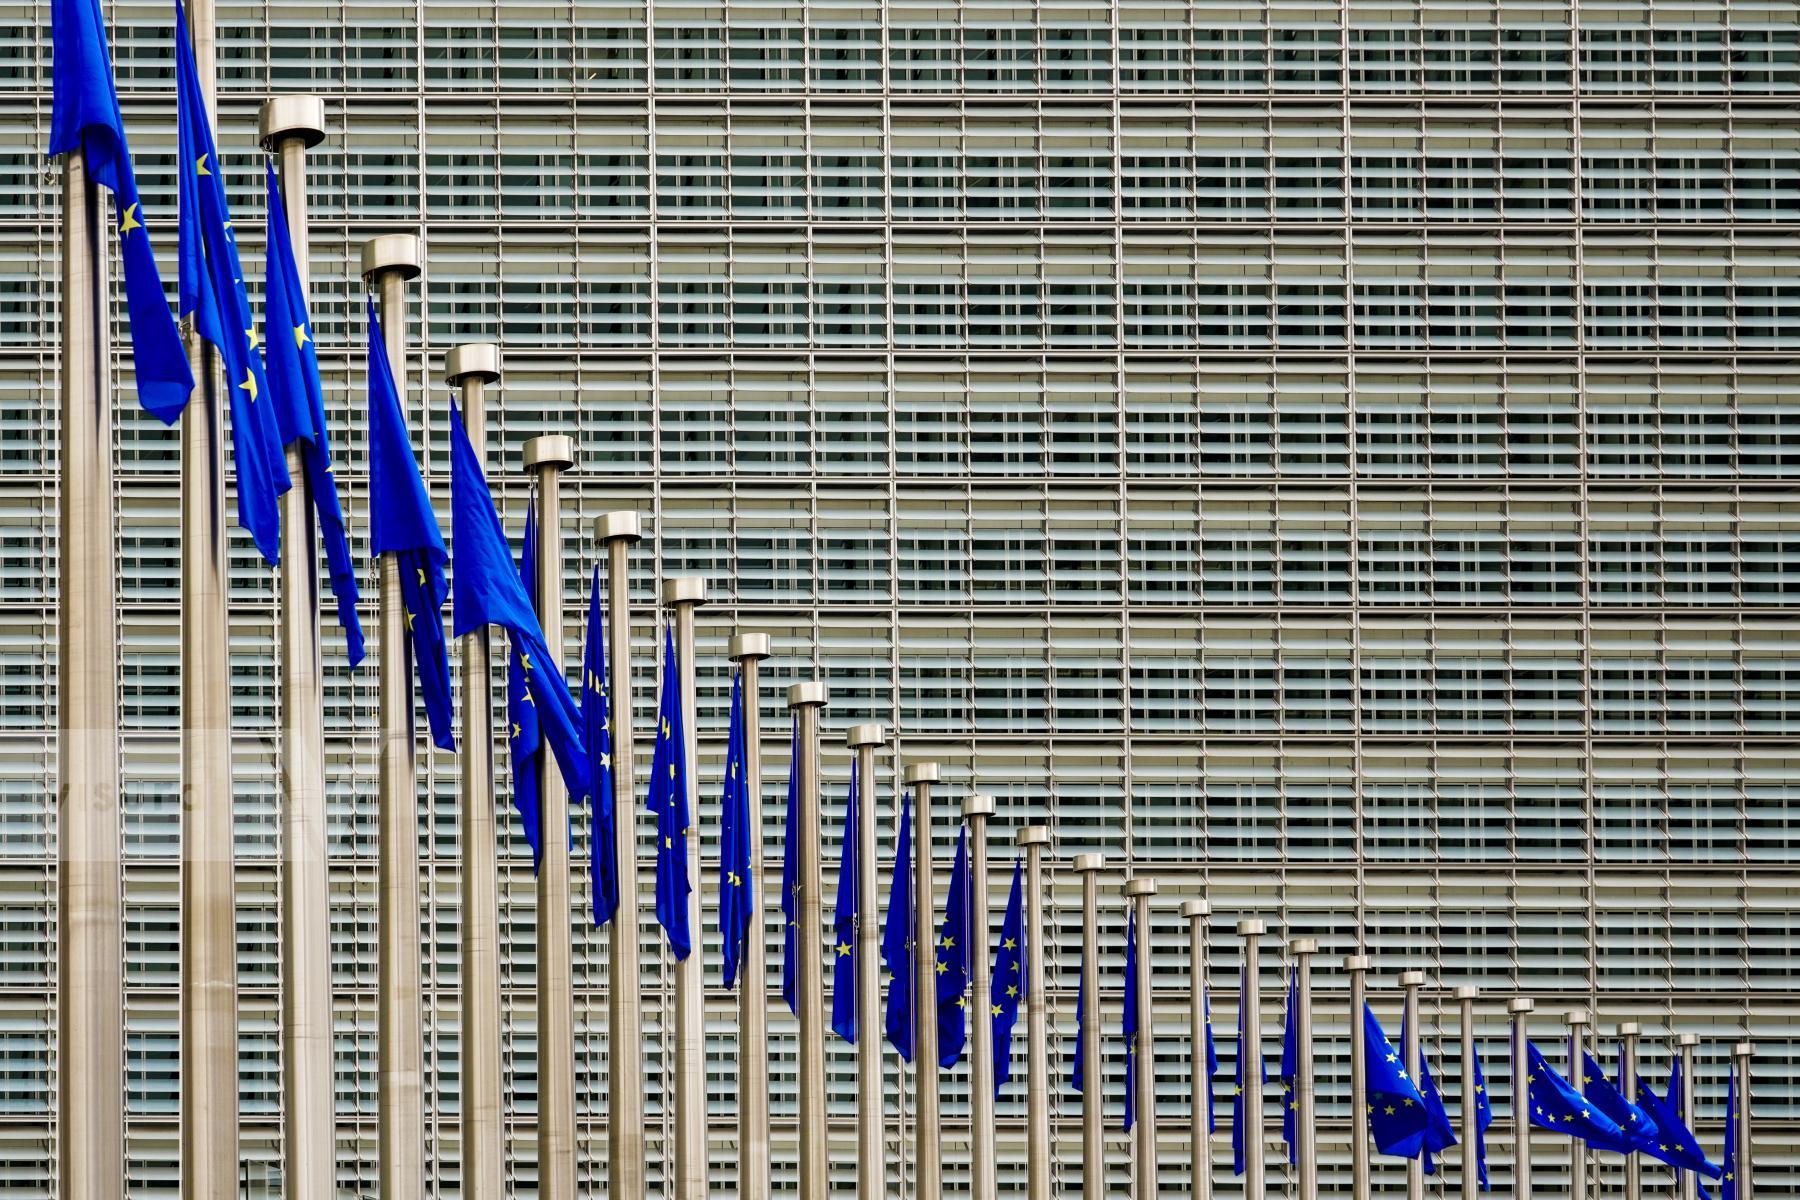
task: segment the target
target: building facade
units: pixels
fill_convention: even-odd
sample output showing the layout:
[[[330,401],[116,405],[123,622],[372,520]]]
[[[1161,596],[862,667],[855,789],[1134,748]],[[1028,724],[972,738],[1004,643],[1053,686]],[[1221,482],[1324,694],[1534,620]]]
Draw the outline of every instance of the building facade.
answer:
[[[568,596],[584,597],[595,515],[639,509],[636,705],[649,727],[658,578],[701,573],[715,598],[700,614],[702,838],[714,857],[732,631],[768,631],[766,861],[778,865],[789,681],[826,677],[827,879],[836,856],[853,722],[891,724],[879,799],[890,812],[899,761],[941,760],[950,801],[974,787],[997,795],[995,908],[1015,827],[1054,826],[1052,1069],[1068,1073],[1080,928],[1074,853],[1106,852],[1107,1026],[1116,1029],[1126,873],[1163,882],[1153,936],[1165,1195],[1186,1195],[1187,965],[1179,897],[1212,899],[1214,1010],[1230,1075],[1239,916],[1265,917],[1274,937],[1317,936],[1323,1177],[1347,1178],[1346,952],[1373,955],[1377,1006],[1397,1029],[1399,970],[1425,969],[1427,1052],[1455,1095],[1453,985],[1481,985],[1481,1049],[1505,1125],[1504,997],[1535,995],[1547,1051],[1569,1007],[1592,1007],[1605,1045],[1620,1019],[1646,1025],[1645,1074],[1661,1079],[1665,1030],[1700,1033],[1701,1139],[1718,1146],[1729,1044],[1753,1039],[1762,1194],[1800,1191],[1800,942],[1800,490],[1800,4],[1492,0],[1032,3],[301,4],[220,4],[220,146],[251,273],[261,276],[256,107],[274,91],[325,94],[333,133],[312,155],[313,317],[359,555],[366,546],[365,379],[357,248],[377,232],[417,232],[427,253],[408,362],[415,428],[439,496],[447,485],[446,349],[497,340],[506,374],[490,407],[488,461],[516,536],[526,497],[519,446],[541,432],[574,434],[582,457],[567,484]],[[55,1195],[55,592],[57,188],[42,159],[50,112],[48,7],[6,5],[0,338],[4,832],[0,848],[0,1176],[17,1197]],[[131,1195],[176,1196],[178,545],[175,438],[135,410],[118,338],[121,422],[117,449]],[[242,1146],[247,1194],[279,1196],[278,695],[274,577],[233,540]],[[375,677],[350,673],[326,613],[340,1189],[354,1197],[375,1189]],[[429,1167],[435,1196],[457,1195],[457,757],[420,751]],[[518,1195],[535,1194],[531,871],[500,754],[509,1175]],[[167,6],[121,1],[106,10],[144,198],[172,255],[174,114]],[[578,1083],[585,1185],[604,1192],[604,937],[578,927]],[[722,988],[709,998],[714,1195],[733,1194],[735,1022]],[[670,1134],[666,984],[645,914],[651,1178]],[[793,1184],[795,1028],[782,1008],[771,1019],[777,1187]],[[839,1188],[853,1180],[853,1060],[831,1047]],[[1023,1188],[1023,1086],[1000,1102],[1001,1188]],[[947,1178],[966,1179],[966,1071],[948,1076]],[[1079,1172],[1078,1103],[1057,1085],[1059,1179]],[[911,1177],[902,1074],[888,1128],[897,1195]],[[1267,1051],[1278,1054],[1280,961],[1265,957]],[[1536,1170],[1552,1190],[1569,1164],[1542,1139]],[[1489,1153],[1504,1188],[1511,1150],[1498,1135]],[[720,974],[708,890],[707,972]]]

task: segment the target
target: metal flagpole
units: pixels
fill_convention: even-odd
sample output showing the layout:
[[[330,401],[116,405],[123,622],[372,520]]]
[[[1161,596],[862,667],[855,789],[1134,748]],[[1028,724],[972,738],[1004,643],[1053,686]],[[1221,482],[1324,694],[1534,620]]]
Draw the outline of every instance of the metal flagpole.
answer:
[[[828,698],[827,684],[814,680],[789,686],[788,702],[798,719],[799,757],[790,769],[797,772],[798,869],[799,883],[796,990],[800,1037],[798,1050],[799,1128],[798,1200],[825,1200],[828,1189],[828,1121],[825,1069],[821,895],[819,733],[821,710]]]
[[[941,773],[938,762],[916,762],[906,766],[904,781],[914,792],[913,867],[914,925],[912,944],[914,972],[914,1062],[917,1097],[915,1133],[916,1157],[915,1200],[942,1200],[939,1058],[934,941],[934,885],[931,792]]]
[[[1318,942],[1311,938],[1293,938],[1290,942],[1297,982],[1296,1044],[1297,1056],[1292,1093],[1285,1101],[1295,1112],[1296,1153],[1299,1200],[1316,1200],[1318,1193],[1316,1110],[1316,1091],[1314,1066],[1312,997],[1310,971],[1311,957],[1318,952]]]
[[[122,1195],[124,1184],[123,932],[121,903],[116,590],[114,546],[111,373],[104,246],[106,223],[97,186],[88,174],[85,152],[78,148],[63,157],[60,413],[61,445],[58,510],[61,551],[58,574],[58,981],[58,1177],[65,1200],[104,1200]]]
[[[631,545],[642,537],[638,513],[618,510],[598,517],[595,529],[597,539],[605,548],[608,561],[606,631],[608,662],[610,735],[619,902],[609,926],[608,1052],[609,1080],[608,1173],[610,1197],[633,1200],[645,1195],[644,1112],[638,868],[636,829],[628,563]]]
[[[335,1110],[330,952],[330,909],[327,849],[318,563],[314,503],[300,439],[284,447],[292,486],[282,497],[280,568],[283,751],[280,762],[282,800],[281,889],[283,1148],[284,1194],[296,1200],[332,1200],[335,1194]],[[310,287],[306,150],[325,138],[324,101],[318,96],[285,96],[266,100],[259,113],[259,140],[278,160],[282,198],[301,287]]]
[[[1150,898],[1158,889],[1153,878],[1134,878],[1124,883],[1123,892],[1134,911],[1138,943],[1135,986],[1139,1011],[1137,1042],[1126,1051],[1135,1055],[1134,1195],[1151,1200],[1158,1193],[1157,1127],[1155,1104],[1155,1048]]]
[[[854,725],[847,734],[846,745],[854,752],[859,783],[858,843],[855,1016],[857,1037],[857,1127],[858,1133],[857,1196],[881,1198],[886,1192],[881,1017],[879,986],[880,948],[876,869],[877,854],[874,756],[876,747],[885,745],[886,735],[880,723]]]
[[[692,824],[699,811],[697,752],[698,730],[694,650],[696,609],[706,601],[706,582],[702,577],[686,576],[664,580],[662,599],[673,615],[683,724],[687,732],[685,774],[690,825],[686,842],[687,872],[691,885],[686,901],[688,926],[694,938],[695,951],[674,964],[676,993],[675,1034],[675,1200],[705,1200],[708,1186],[708,1165],[705,1066],[705,1006],[700,904],[700,838],[693,833]]]
[[[1514,1151],[1514,1183],[1513,1200],[1531,1200],[1533,1188],[1529,1085],[1529,1018],[1535,1007],[1534,1000],[1520,997],[1508,1000],[1508,1009],[1511,1019],[1511,1064],[1512,1094],[1511,1098]]]
[[[970,1094],[971,1200],[995,1200],[997,1189],[995,1154],[993,1032],[990,1011],[991,970],[989,941],[987,823],[996,810],[994,797],[973,793],[964,799],[963,814],[968,826],[971,942],[968,948],[970,987]]]
[[[384,1197],[424,1195],[423,1138],[424,1134],[418,819],[413,703],[405,644],[406,617],[396,553],[382,554],[379,565],[379,665],[380,703],[378,829],[378,1194]],[[380,318],[401,410],[405,412],[408,375],[406,349],[408,307],[404,284],[420,274],[420,244],[414,235],[380,235],[362,244],[362,278],[378,293]]]
[[[483,625],[462,638],[462,698],[460,807],[462,867],[462,905],[460,927],[460,1101],[461,1191],[466,1200],[503,1200],[504,1155],[499,964],[497,833],[493,787],[494,765],[489,626]],[[460,409],[471,444],[485,463],[485,389],[500,376],[499,346],[487,343],[468,343],[451,348],[446,357],[446,382],[460,391]]]
[[[1257,918],[1239,921],[1238,932],[1244,941],[1245,1009],[1243,1017],[1244,1043],[1236,1051],[1241,1055],[1249,1053],[1250,1057],[1244,1060],[1242,1088],[1247,1129],[1243,1137],[1245,1166],[1244,1177],[1245,1197],[1261,1197],[1266,1195],[1265,1174],[1265,1140],[1261,1061],[1262,1049],[1260,967],[1260,938],[1266,931],[1266,924]]]
[[[1212,1151],[1209,1121],[1211,1082],[1207,1075],[1206,1043],[1208,1015],[1206,1009],[1207,961],[1207,919],[1210,914],[1210,903],[1203,898],[1184,901],[1181,914],[1189,921],[1190,947],[1190,1057],[1191,1061],[1190,1134],[1192,1165],[1192,1200],[1213,1200]]]
[[[769,1000],[766,966],[763,871],[762,779],[760,713],[760,662],[771,655],[770,635],[762,633],[738,633],[729,641],[728,656],[740,666],[743,702],[745,779],[748,797],[749,877],[754,889],[751,921],[740,967],[738,1057],[739,1200],[770,1200],[770,1170],[767,1019]]]
[[[1637,1087],[1637,1058],[1641,1026],[1636,1022],[1624,1022],[1619,1025],[1620,1045],[1620,1068],[1619,1089],[1629,1101],[1635,1098]],[[1634,1153],[1625,1155],[1624,1179],[1626,1200],[1641,1200],[1642,1194],[1641,1164],[1638,1155]]]
[[[1047,826],[1027,826],[1018,833],[1018,842],[1025,852],[1025,902],[1024,959],[1028,1030],[1027,1054],[1027,1200],[1051,1200],[1051,1144],[1049,1098],[1048,1006],[1044,988],[1043,853],[1051,838]]]
[[[1750,1061],[1754,1053],[1754,1043],[1740,1042],[1733,1046],[1732,1054],[1736,1088],[1736,1129],[1733,1133],[1735,1140],[1735,1167],[1738,1200],[1754,1200],[1754,1177],[1752,1123],[1751,1112]]]
[[[1081,988],[1084,999],[1079,1028],[1077,1053],[1081,1056],[1082,1088],[1083,1200],[1104,1200],[1106,1171],[1103,1140],[1103,1085],[1099,1047],[1101,1007],[1098,978],[1098,952],[1097,873],[1106,865],[1102,854],[1077,855],[1074,865],[1082,877],[1083,899],[1083,955],[1081,965]]]
[[[1700,1039],[1697,1034],[1683,1032],[1676,1036],[1676,1052],[1680,1060],[1682,1091],[1680,1097],[1670,1096],[1667,1102],[1677,1107],[1683,1122],[1691,1128],[1694,1121],[1695,1082],[1694,1077],[1694,1053]],[[1694,1171],[1678,1171],[1674,1173],[1678,1182],[1677,1189],[1679,1200],[1697,1200],[1698,1176]]]
[[[1474,1024],[1474,1004],[1480,990],[1472,986],[1460,986],[1455,989],[1454,995],[1459,1005],[1459,1037],[1460,1041],[1459,1104],[1461,1171],[1460,1193],[1464,1200],[1477,1200],[1480,1188],[1477,1140],[1480,1136],[1478,1121],[1478,1102],[1474,1084],[1477,1058]]]
[[[1568,1046],[1569,1050],[1568,1081],[1577,1094],[1585,1093],[1585,1029],[1589,1021],[1589,1015],[1586,1009],[1573,1009],[1566,1014],[1566,1021],[1569,1027]],[[1585,1200],[1589,1189],[1587,1144],[1581,1138],[1571,1138],[1571,1171],[1570,1200]]]
[[[1367,1045],[1364,1012],[1366,1001],[1366,977],[1371,965],[1368,955],[1357,954],[1345,957],[1344,968],[1349,977],[1349,1018],[1351,1073],[1351,1122],[1350,1135],[1353,1200],[1362,1200],[1370,1195],[1370,1170],[1367,1080]]]
[[[1399,982],[1403,990],[1403,1045],[1401,1051],[1405,1077],[1417,1086],[1420,1078],[1421,1040],[1419,1013],[1419,991],[1424,981],[1424,975],[1422,971],[1411,970],[1400,973]],[[1408,1200],[1423,1200],[1424,1190],[1423,1153],[1407,1160],[1406,1172]]]
[[[223,409],[215,353],[191,327],[187,347],[196,389],[181,418],[181,673],[182,785],[180,991],[180,1191],[187,1200],[235,1200],[238,1184],[238,1077],[232,747],[232,695],[229,672],[228,553],[224,522]],[[208,119],[216,122],[216,40],[214,0],[192,0],[187,9],[193,51]]]

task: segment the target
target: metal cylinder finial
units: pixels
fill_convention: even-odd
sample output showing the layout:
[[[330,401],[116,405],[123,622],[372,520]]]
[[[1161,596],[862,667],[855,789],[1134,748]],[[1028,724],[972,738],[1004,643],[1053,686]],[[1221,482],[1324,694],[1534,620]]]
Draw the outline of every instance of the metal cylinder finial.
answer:
[[[281,141],[291,138],[299,138],[305,147],[310,148],[324,140],[327,131],[324,99],[316,95],[281,95],[265,100],[259,111],[258,125],[259,143],[266,151],[273,152]]]
[[[1344,957],[1343,968],[1346,972],[1360,973],[1371,970],[1371,956],[1361,954],[1355,954]]]
[[[992,796],[973,792],[965,797],[962,804],[964,818],[989,817],[993,816],[997,809],[996,801]]]
[[[448,385],[454,387],[461,385],[466,380],[477,380],[490,384],[500,379],[500,347],[492,343],[464,343],[451,348],[445,355],[445,378]]]
[[[1699,1035],[1689,1032],[1684,1032],[1676,1035],[1675,1041],[1678,1046],[1689,1047],[1697,1046],[1700,1041]]]
[[[1241,936],[1261,936],[1267,932],[1266,922],[1260,919],[1242,919],[1237,926],[1237,933]]]
[[[787,690],[787,702],[790,708],[823,705],[828,702],[828,687],[823,681],[811,680],[791,685]]]
[[[1507,1000],[1507,1012],[1516,1014],[1533,1012],[1535,1008],[1535,1001],[1529,998],[1518,997]]]
[[[1136,877],[1124,882],[1122,889],[1123,895],[1127,897],[1151,896],[1156,894],[1158,889],[1156,879],[1146,877]]]
[[[1584,1008],[1576,1008],[1568,1011],[1565,1015],[1565,1022],[1571,1026],[1583,1026],[1590,1023],[1590,1012]]]
[[[1453,991],[1453,997],[1458,1000],[1470,1000],[1478,998],[1480,994],[1480,988],[1469,985],[1457,986]]]
[[[905,783],[910,784],[939,782],[940,776],[940,764],[936,762],[923,761],[909,764],[905,767],[903,777]]]
[[[567,435],[549,434],[531,438],[525,442],[522,449],[522,463],[527,472],[545,469],[566,470],[574,465],[576,460],[574,439]]]
[[[418,278],[422,271],[422,252],[419,238],[411,234],[386,234],[366,240],[361,247],[361,276],[366,282],[384,272],[397,272],[402,279]]]
[[[1289,946],[1290,953],[1296,955],[1309,955],[1318,953],[1318,943],[1316,939],[1305,937],[1291,938]]]
[[[1022,847],[1039,846],[1047,846],[1051,840],[1050,830],[1047,826],[1034,825],[1022,827],[1017,833],[1016,840],[1018,845]]]
[[[1621,1036],[1637,1036],[1641,1035],[1641,1024],[1638,1022],[1621,1022],[1618,1026],[1618,1034]]]
[[[1181,913],[1183,917],[1192,919],[1210,916],[1210,902],[1202,898],[1185,900],[1181,907]]]
[[[1076,855],[1073,864],[1074,869],[1079,872],[1097,872],[1105,868],[1106,863],[1104,855],[1095,853]]]
[[[740,633],[732,636],[728,644],[728,658],[734,661],[741,661],[749,659],[763,659],[771,656],[771,642],[770,635],[763,633]]]
[[[886,735],[884,727],[879,723],[863,723],[851,726],[846,735],[846,747],[852,749],[864,747],[878,747],[886,745]]]
[[[595,520],[595,535],[597,540],[604,542],[615,540],[638,541],[642,536],[642,522],[639,512],[628,510],[622,510],[603,514]]]
[[[1735,1043],[1732,1049],[1732,1058],[1750,1058],[1754,1056],[1755,1044],[1747,1041]]]
[[[1400,973],[1398,983],[1403,987],[1421,987],[1425,981],[1424,971],[1414,970],[1408,970]]]
[[[695,576],[681,576],[664,579],[662,587],[662,600],[665,605],[672,606],[688,604],[699,605],[707,601],[707,586],[705,577]]]

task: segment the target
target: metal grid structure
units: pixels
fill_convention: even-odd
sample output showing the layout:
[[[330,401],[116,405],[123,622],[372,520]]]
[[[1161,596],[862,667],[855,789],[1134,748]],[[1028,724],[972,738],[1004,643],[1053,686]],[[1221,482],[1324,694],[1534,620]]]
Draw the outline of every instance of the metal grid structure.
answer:
[[[271,90],[324,93],[334,136],[312,154],[314,319],[359,550],[366,493],[358,244],[374,232],[417,231],[428,250],[411,371],[434,485],[447,478],[442,351],[469,339],[501,342],[507,374],[490,409],[490,458],[514,529],[524,506],[519,446],[545,431],[575,435],[567,594],[584,596],[593,515],[640,508],[636,690],[649,711],[658,575],[705,574],[716,598],[700,616],[702,829],[713,829],[727,702],[725,639],[739,624],[774,635],[763,695],[770,815],[786,770],[781,688],[816,671],[829,678],[826,830],[840,829],[850,723],[891,721],[901,757],[943,760],[942,814],[973,784],[1002,797],[994,854],[1019,824],[1051,823],[1052,1069],[1067,1072],[1079,927],[1071,855],[1095,849],[1160,878],[1156,978],[1186,987],[1181,896],[1210,895],[1215,1013],[1229,1032],[1238,917],[1317,939],[1323,1182],[1347,1172],[1343,952],[1367,951],[1388,1017],[1400,968],[1427,969],[1426,1011],[1454,1034],[1453,984],[1491,989],[1481,1024],[1488,1079],[1508,1095],[1500,994],[1702,1035],[1703,1138],[1717,1139],[1728,1043],[1758,1041],[1759,1182],[1775,1194],[1800,1188],[1793,856],[1800,841],[1800,498],[1789,485],[1800,459],[1799,4],[1488,2],[657,4],[220,4],[220,142],[243,228],[260,228],[253,114]],[[55,195],[39,164],[49,114],[47,7],[2,4],[0,263],[13,302],[0,307],[0,627],[7,682],[0,714],[0,1174],[18,1196],[54,1195],[54,585],[41,563],[54,544]],[[177,516],[173,439],[127,410],[118,447],[131,1193],[175,1195]],[[276,627],[272,577],[238,541],[233,575],[243,1144],[250,1195],[278,1195]],[[374,1183],[374,677],[350,677],[326,615],[341,1186],[355,1196]],[[457,759],[432,754],[421,782],[429,1168],[437,1195],[456,1193]],[[523,1195],[535,1187],[530,857],[510,819],[502,879],[510,1178]],[[165,7],[121,2],[107,8],[147,213],[172,214],[174,128]],[[604,1189],[603,938],[576,933],[583,1187]],[[732,1000],[708,998],[714,1194],[734,1170]],[[776,1187],[793,1185],[793,1024],[772,1019]],[[1173,989],[1157,997],[1163,1108],[1186,1112],[1185,1002]],[[666,994],[646,999],[652,1183],[661,1179]],[[833,1046],[834,1162],[851,1179],[853,1062]],[[1001,1190],[1024,1185],[1022,1088],[1000,1103]],[[947,1180],[966,1180],[965,1072],[947,1075]],[[1185,1187],[1185,1146],[1172,1122],[1164,1142],[1164,1189]],[[1077,1161],[1076,1107],[1059,1086],[1058,1156]],[[647,978],[659,989],[656,929],[645,924]],[[1540,1154],[1535,1169],[1553,1187],[1567,1157]],[[1454,1093],[1452,1041],[1435,1064]]]

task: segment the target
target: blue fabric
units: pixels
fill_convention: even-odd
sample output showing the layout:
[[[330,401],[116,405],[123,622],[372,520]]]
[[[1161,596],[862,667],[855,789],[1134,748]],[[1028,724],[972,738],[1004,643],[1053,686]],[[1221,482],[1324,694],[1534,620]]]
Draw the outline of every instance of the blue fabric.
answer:
[[[746,703],[754,704],[757,700],[743,696],[742,667],[733,679],[729,734],[721,810],[720,890],[720,923],[725,987],[734,987],[752,925],[756,902],[756,883],[751,871],[752,838],[759,835],[751,828],[750,799],[747,774]],[[760,989],[761,981],[750,981]]]
[[[1631,1149],[1648,1152],[1658,1143],[1659,1133],[1654,1118],[1624,1095],[1607,1076],[1601,1064],[1590,1054],[1584,1054],[1583,1094],[1623,1131]]]
[[[688,798],[686,736],[679,686],[679,669],[672,628],[665,624],[658,725],[649,786],[648,807],[656,822],[656,878],[655,911],[674,957],[683,961],[692,951],[692,932],[689,925],[687,899],[693,887],[688,875],[687,841],[692,832]]]
[[[613,778],[604,609],[598,565],[593,570],[584,653],[581,712],[583,745],[588,748],[593,785],[588,795],[593,820],[590,832],[590,867],[593,883],[592,909],[595,926],[604,925],[616,912],[619,902],[617,831]]]
[[[532,855],[534,875],[541,866],[543,849],[540,768],[543,740],[537,709],[532,697],[525,649],[520,638],[513,638],[509,655],[507,705],[514,806]],[[518,573],[528,606],[536,608],[535,563],[538,556],[535,494],[528,505]],[[459,562],[454,576],[460,603],[465,564]],[[453,529],[453,543],[461,553],[462,540]]]
[[[1475,1107],[1475,1146],[1479,1180],[1482,1191],[1491,1190],[1491,1185],[1487,1165],[1485,1143],[1486,1132],[1493,1124],[1492,1106],[1478,1052],[1473,1059],[1473,1100]]]
[[[1422,1044],[1419,1059],[1418,1089],[1426,1112],[1426,1124],[1415,1139],[1409,1139],[1407,1151],[1399,1151],[1407,1158],[1423,1153],[1423,1168],[1426,1175],[1436,1174],[1435,1156],[1458,1143],[1440,1092],[1435,1083]],[[1403,1047],[1408,1037],[1408,1030],[1403,1022],[1401,1043]]]
[[[1595,1106],[1581,1095],[1549,1065],[1535,1045],[1528,1042],[1528,1092],[1532,1124],[1582,1140],[1597,1148],[1623,1151],[1629,1147],[1622,1129]]]
[[[953,1067],[961,1058],[967,1043],[967,1021],[970,944],[973,932],[970,910],[970,880],[966,826],[959,833],[958,848],[951,875],[944,919],[935,952],[940,1066]]]
[[[47,153],[50,158],[81,149],[90,179],[111,191],[120,243],[131,345],[131,361],[141,407],[168,425],[181,414],[194,387],[192,372],[157,267],[125,137],[99,0],[50,0],[53,51],[51,128]]]
[[[784,826],[781,904],[784,920],[782,994],[791,1012],[797,1014],[798,895],[799,891],[798,850],[800,836],[798,801],[798,787],[800,748],[798,720],[796,715],[792,728]]]
[[[1084,1054],[1085,1050],[1084,1015],[1087,1000],[1085,970],[1079,981],[1075,1021],[1077,1032],[1070,1079],[1071,1090],[1079,1094],[1083,1091],[1085,1077]]]
[[[858,889],[861,865],[858,841],[860,822],[858,769],[853,758],[848,799],[845,812],[830,956],[833,968],[832,1009],[832,1029],[845,1041],[854,1044],[856,1039]]]
[[[1025,935],[1023,924],[1022,864],[1016,859],[1011,889],[1002,927],[991,985],[990,1017],[992,1022],[994,1066],[994,1088],[996,1097],[1011,1076],[1011,1044],[1013,1031],[1018,1019],[1020,1005],[1026,994],[1026,979],[1023,968]]]
[[[1217,1132],[1215,1092],[1215,1081],[1219,1073],[1219,1060],[1210,1015],[1210,1000],[1205,991],[1204,967],[1195,985],[1202,988],[1205,1047],[1205,1067],[1204,1091],[1208,1133]]]
[[[917,920],[911,889],[912,813],[910,793],[903,793],[902,810],[883,932],[882,953],[889,975],[885,1017],[886,1036],[904,1061],[911,1062],[913,1054],[914,1020],[912,999],[914,954]]]
[[[262,340],[252,319],[222,179],[222,165],[216,149],[180,0],[175,0],[179,146],[176,163],[179,196],[178,249],[180,314],[193,320],[196,332],[218,350],[231,414],[231,447],[237,482],[237,517],[268,564],[278,563],[280,544],[280,496],[291,486],[274,402],[258,348]]]
[[[1721,1200],[1738,1200],[1739,1190],[1737,1181],[1738,1103],[1736,1084],[1736,1071],[1732,1070],[1728,1077],[1727,1104],[1724,1137],[1725,1141],[1722,1158],[1723,1168],[1721,1179]]]
[[[1675,1089],[1667,1100],[1659,1098],[1647,1082],[1639,1080],[1636,1095],[1637,1103],[1657,1125],[1658,1136],[1654,1147],[1645,1150],[1651,1156],[1680,1170],[1693,1170],[1714,1179],[1722,1177],[1723,1168],[1707,1159],[1703,1149],[1676,1110],[1680,1097],[1679,1059],[1671,1081]]]
[[[1297,970],[1291,969],[1284,1024],[1282,1060],[1278,1077],[1283,1085],[1282,1110],[1282,1130],[1290,1165],[1297,1162],[1297,1137],[1296,1132],[1297,1102],[1294,1095],[1298,1065],[1298,979]]]
[[[1365,1003],[1363,1015],[1365,1046],[1365,1084],[1370,1129],[1380,1153],[1409,1157],[1418,1154],[1419,1136],[1425,1128],[1429,1116],[1423,1098],[1415,1082],[1407,1076],[1398,1048],[1389,1040],[1370,1007]]]
[[[1141,1043],[1142,1018],[1137,980],[1138,949],[1136,916],[1134,908],[1128,917],[1125,953],[1122,1023],[1121,1029],[1125,1052],[1125,1091],[1123,1129],[1130,1132],[1136,1121],[1136,1085],[1138,1061]]]
[[[332,468],[321,382],[305,295],[273,166],[267,168],[267,236],[266,367],[282,445],[298,440],[327,561],[329,582],[346,640],[351,668],[360,665],[366,649],[357,610],[359,596],[343,513]]]
[[[1247,973],[1240,968],[1240,983],[1236,1048],[1235,1079],[1232,1114],[1233,1175],[1242,1175],[1245,1170],[1245,1136],[1246,1120],[1245,1103],[1246,1063],[1253,1054],[1261,1062],[1260,1048],[1252,1048],[1247,1044],[1245,1019],[1248,1007]],[[1260,1134],[1260,1114],[1258,1114],[1258,1129]]]

